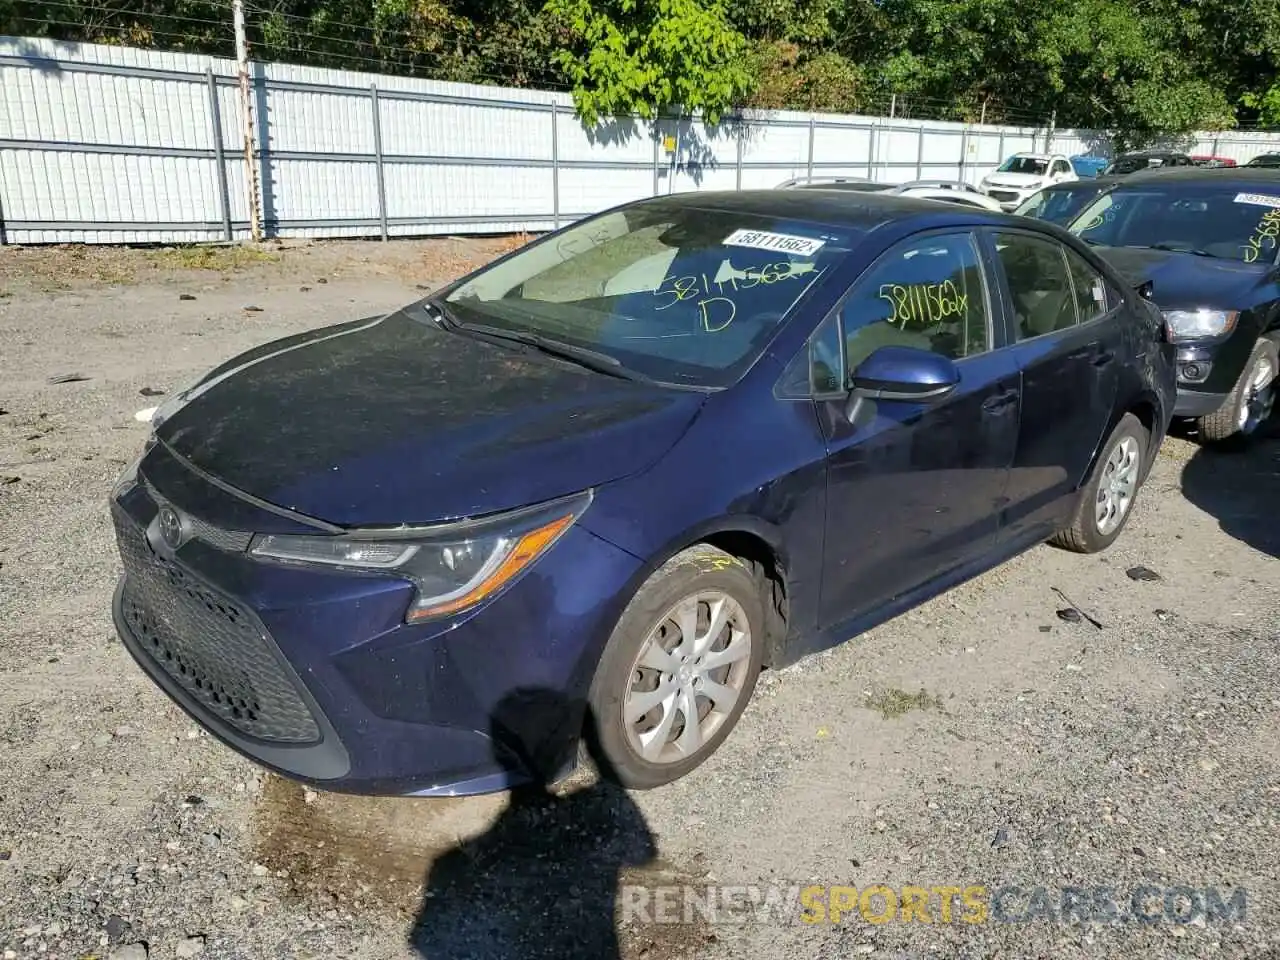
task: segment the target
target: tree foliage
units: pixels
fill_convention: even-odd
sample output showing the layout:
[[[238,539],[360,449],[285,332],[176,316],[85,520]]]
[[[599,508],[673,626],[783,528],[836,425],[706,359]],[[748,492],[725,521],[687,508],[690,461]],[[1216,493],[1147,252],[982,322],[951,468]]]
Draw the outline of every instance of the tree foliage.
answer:
[[[1238,124],[1280,126],[1280,0],[1079,0],[1033,4],[1021,0],[418,0],[245,0],[255,57],[454,80],[571,90],[581,116],[590,123],[615,114],[652,115],[660,110],[702,111],[711,117],[741,107],[884,113],[970,121],[982,120],[1101,128],[1132,144],[1195,129],[1225,129]],[[228,0],[0,0],[0,30],[11,35],[44,36],[228,55],[233,51]]]
[[[554,60],[572,83],[578,111],[586,123],[593,124],[602,116],[634,114],[649,118],[655,110],[672,107],[704,112],[712,122],[751,88],[745,55],[746,40],[729,22],[722,0],[549,0],[546,10],[569,28],[572,44],[556,52]]]

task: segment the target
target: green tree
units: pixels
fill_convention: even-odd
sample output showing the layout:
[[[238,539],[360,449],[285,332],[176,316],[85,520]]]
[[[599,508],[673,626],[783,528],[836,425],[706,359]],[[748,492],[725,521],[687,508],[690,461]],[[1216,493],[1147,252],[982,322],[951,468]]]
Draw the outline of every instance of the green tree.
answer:
[[[630,114],[648,118],[669,107],[688,112],[701,110],[712,124],[752,87],[744,36],[730,25],[723,0],[549,0],[546,10],[569,29],[573,42],[555,54],[555,61],[571,82],[577,111],[585,123],[594,124],[602,117]]]

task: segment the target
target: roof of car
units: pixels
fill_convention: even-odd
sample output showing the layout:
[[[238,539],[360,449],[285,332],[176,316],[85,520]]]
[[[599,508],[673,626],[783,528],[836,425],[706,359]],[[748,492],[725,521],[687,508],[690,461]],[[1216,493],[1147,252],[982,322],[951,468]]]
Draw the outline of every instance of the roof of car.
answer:
[[[983,221],[1007,222],[1013,215],[989,212],[984,209],[895,194],[813,189],[800,190],[774,189],[770,190],[714,191],[670,195],[646,201],[655,204],[668,203],[681,206],[759,214],[869,230],[889,221],[918,221],[923,225],[934,223],[941,225],[961,220],[968,223]]]
[[[1105,175],[1096,177],[1084,177],[1074,180],[1062,181],[1048,185],[1042,189],[1046,191],[1066,191],[1083,189],[1091,187],[1107,187],[1118,184],[1132,181],[1132,176],[1114,175]]]
[[[1148,149],[1126,152],[1119,155],[1121,157],[1156,156],[1187,156],[1184,152],[1177,150],[1156,148],[1158,149]]]
[[[1141,171],[1119,179],[1125,183],[1144,183],[1149,179],[1157,179],[1161,182],[1196,183],[1219,183],[1230,182],[1280,184],[1280,168],[1252,167],[1239,166],[1235,167],[1211,167],[1189,166],[1174,168],[1156,168],[1150,171]],[[1150,177],[1139,175],[1147,173],[1155,175]]]

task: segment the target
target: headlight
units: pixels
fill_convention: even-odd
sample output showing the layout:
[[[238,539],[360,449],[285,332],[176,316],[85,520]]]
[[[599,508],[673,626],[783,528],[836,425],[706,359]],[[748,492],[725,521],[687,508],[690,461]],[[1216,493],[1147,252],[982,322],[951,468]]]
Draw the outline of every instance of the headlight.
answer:
[[[586,509],[593,497],[589,491],[578,496],[485,519],[418,528],[365,529],[336,536],[259,534],[249,546],[249,553],[282,562],[326,566],[371,573],[384,573],[412,581],[417,593],[405,616],[409,623],[456,614],[494,596],[552,546]]]
[[[1188,340],[1220,336],[1233,330],[1238,317],[1238,311],[1225,311],[1202,308],[1194,310],[1175,310],[1163,311],[1164,317],[1176,340]]]

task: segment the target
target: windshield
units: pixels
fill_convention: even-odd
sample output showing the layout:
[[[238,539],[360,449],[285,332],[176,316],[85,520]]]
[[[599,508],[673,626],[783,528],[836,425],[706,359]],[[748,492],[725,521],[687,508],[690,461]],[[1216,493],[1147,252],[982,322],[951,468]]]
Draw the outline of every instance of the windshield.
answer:
[[[1041,175],[1048,170],[1048,161],[1044,159],[1022,156],[1014,156],[1009,158],[998,168],[998,172],[1005,172],[1022,174]]]
[[[611,356],[626,370],[661,382],[708,387],[731,385],[759,355],[802,296],[850,249],[850,231],[748,212],[696,208],[681,200],[639,204],[586,220],[551,235],[475,275],[452,292],[445,301],[460,323],[537,336]]]
[[[1080,210],[1104,188],[1098,187],[1066,190],[1043,190],[1031,196],[1012,212],[1018,215],[1023,215],[1061,225],[1068,224]]]
[[[1095,200],[1077,216],[1068,228],[1087,242],[1109,246],[1149,247],[1174,250],[1249,263],[1275,261],[1276,239],[1280,232],[1280,189],[1273,193],[1254,193],[1229,185],[1195,185],[1183,183],[1173,186],[1122,187]]]

